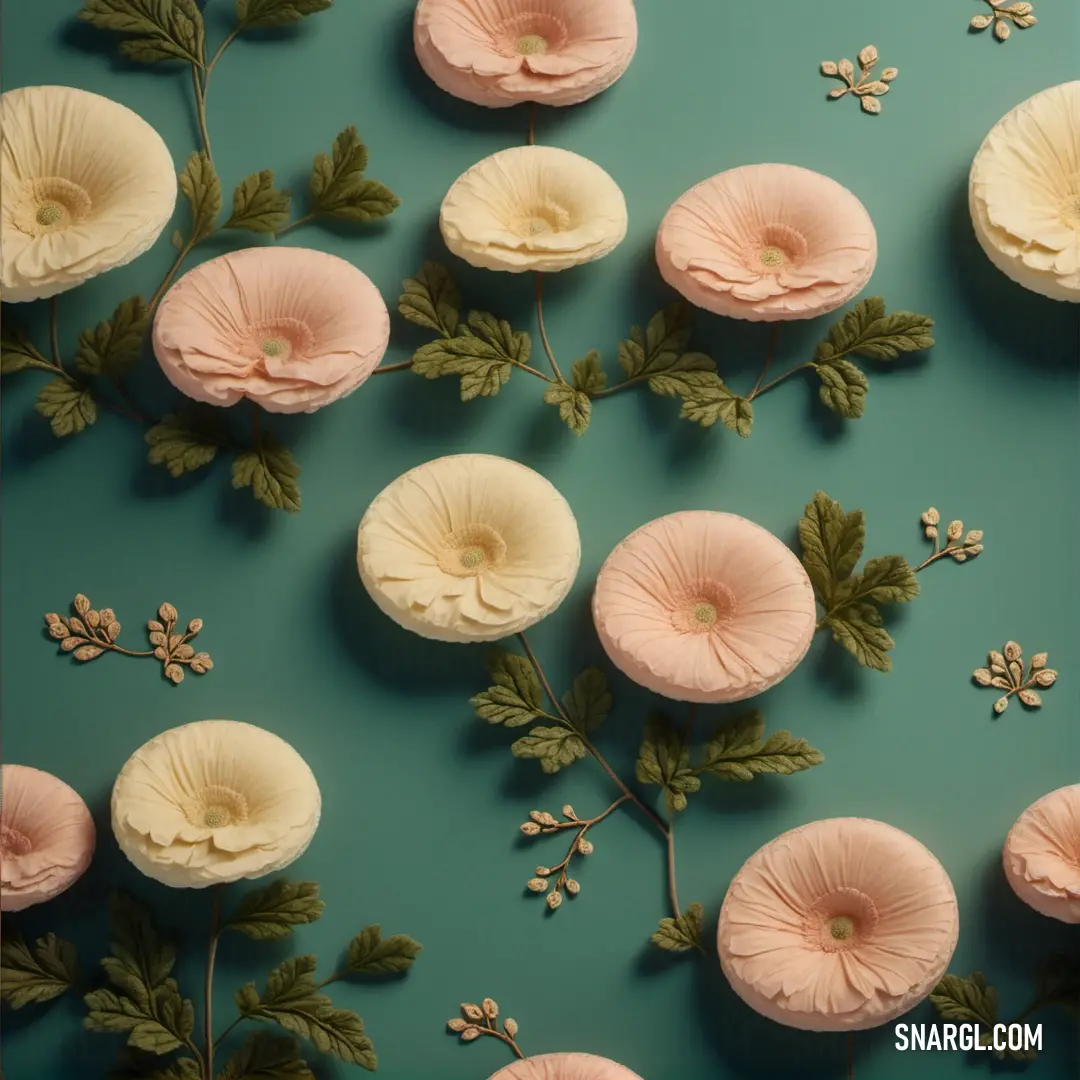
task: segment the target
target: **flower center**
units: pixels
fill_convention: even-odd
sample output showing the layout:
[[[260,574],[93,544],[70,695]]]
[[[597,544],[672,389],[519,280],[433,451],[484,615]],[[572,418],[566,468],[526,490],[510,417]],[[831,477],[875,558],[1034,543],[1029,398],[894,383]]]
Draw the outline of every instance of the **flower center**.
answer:
[[[696,622],[706,626],[711,626],[717,621],[717,612],[715,606],[706,602],[702,602],[697,605],[694,610],[693,615]]]
[[[542,11],[525,11],[506,19],[494,33],[494,42],[499,51],[509,57],[527,57],[559,51],[566,43],[569,36],[567,26],[558,16]],[[524,69],[529,72],[526,59]]]
[[[828,921],[829,930],[833,939],[841,941],[849,939],[854,934],[854,924],[852,920],[849,916],[844,915],[837,916]]]
[[[674,605],[670,615],[673,626],[682,633],[695,634],[707,633],[719,629],[733,617],[737,609],[737,601],[730,589],[721,582],[709,579],[703,579],[684,588],[673,595]]]
[[[315,338],[305,322],[292,318],[280,318],[251,326],[248,331],[250,344],[246,351],[251,363],[248,373],[275,373],[275,365],[283,364],[305,356],[310,351]]]
[[[774,223],[764,227],[754,242],[744,251],[743,260],[745,266],[755,274],[764,275],[775,274],[789,267],[797,268],[804,260],[808,252],[808,245],[801,233],[786,224]]]
[[[499,568],[505,563],[507,551],[506,543],[495,529],[485,524],[473,524],[444,536],[437,555],[438,566],[445,572],[456,577],[478,576],[490,570]]]
[[[29,182],[10,200],[12,224],[25,234],[36,237],[63,230],[82,221],[90,213],[91,201],[86,191],[78,185],[60,177],[47,177]]]
[[[197,798],[185,810],[185,814],[191,824],[208,829],[214,830],[245,822],[250,815],[247,800],[240,792],[223,785],[209,785],[201,791]]]
[[[546,198],[538,205],[531,205],[521,208],[521,212],[516,222],[512,223],[511,229],[523,237],[533,237],[549,233],[559,233],[571,227],[572,221],[570,213],[551,198]]]
[[[763,265],[771,269],[776,268],[783,265],[786,261],[784,253],[780,248],[773,246],[769,246],[762,249],[761,254],[761,261]]]
[[[546,53],[548,50],[548,43],[545,38],[537,34],[525,34],[518,40],[517,47],[518,53],[522,55],[529,55],[541,53]]]
[[[47,226],[52,225],[62,219],[63,211],[61,207],[52,203],[40,206],[35,216],[37,221],[40,225]]]
[[[808,943],[824,952],[846,951],[871,938],[878,921],[878,912],[871,898],[857,889],[843,886],[823,896],[814,903],[804,916],[803,933]]]
[[[6,857],[18,857],[28,854],[32,849],[32,844],[29,838],[22,832],[3,824],[0,828],[0,851]]]
[[[270,338],[262,342],[262,352],[267,356],[274,357],[279,356],[286,352],[289,347],[288,342],[280,338]]]

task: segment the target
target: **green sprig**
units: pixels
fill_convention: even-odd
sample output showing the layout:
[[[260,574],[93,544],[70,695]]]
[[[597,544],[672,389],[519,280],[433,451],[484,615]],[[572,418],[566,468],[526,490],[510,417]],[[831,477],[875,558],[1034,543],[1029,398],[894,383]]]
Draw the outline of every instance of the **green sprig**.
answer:
[[[75,946],[51,933],[37,939],[32,947],[20,936],[7,933],[0,949],[0,999],[16,1011],[29,1004],[39,1004],[53,1000],[75,986],[78,980],[78,960]]]

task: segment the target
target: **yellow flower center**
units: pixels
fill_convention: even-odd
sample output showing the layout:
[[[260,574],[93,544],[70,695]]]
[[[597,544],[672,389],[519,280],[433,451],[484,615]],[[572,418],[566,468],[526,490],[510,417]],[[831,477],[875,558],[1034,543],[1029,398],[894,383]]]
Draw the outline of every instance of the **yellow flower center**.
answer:
[[[786,260],[783,252],[780,248],[773,246],[767,246],[761,252],[761,261],[764,266],[771,269],[777,268],[783,265]]]
[[[507,547],[505,542],[496,530],[487,524],[477,523],[448,534],[444,537],[436,554],[438,565],[444,572],[457,577],[478,576],[503,565],[506,559]]]
[[[568,210],[549,198],[537,205],[523,207],[517,221],[511,224],[511,230],[526,238],[554,232],[558,233],[569,229],[572,224],[571,216]]]
[[[63,211],[61,207],[55,204],[50,203],[39,207],[35,216],[38,223],[44,226],[52,225],[59,221],[63,216]]]
[[[282,355],[288,349],[288,343],[280,338],[271,338],[262,342],[262,350],[265,355],[273,357]]]
[[[696,622],[706,626],[711,626],[716,622],[717,616],[717,612],[715,606],[706,602],[702,602],[695,607],[693,615]]]
[[[460,556],[460,562],[463,567],[467,569],[475,569],[482,566],[486,560],[483,550],[476,548],[471,548],[462,552]]]
[[[520,37],[517,43],[517,50],[519,54],[524,55],[542,54],[548,52],[548,43],[546,39],[538,34],[529,33]]]
[[[10,220],[15,227],[29,236],[36,237],[63,230],[82,221],[90,213],[91,201],[86,191],[80,186],[60,177],[46,177],[28,182],[6,202],[10,207]]]
[[[213,830],[244,823],[248,819],[249,811],[247,800],[240,792],[223,785],[210,785],[203,789],[193,802],[185,808],[185,814],[189,821],[194,825]]]
[[[849,939],[854,934],[854,924],[852,919],[848,916],[843,915],[832,918],[829,922],[829,930],[833,940],[842,941]]]
[[[678,632],[690,634],[700,634],[719,631],[737,612],[737,600],[729,588],[721,582],[710,579],[703,579],[687,586],[675,593],[670,614],[672,624]]]

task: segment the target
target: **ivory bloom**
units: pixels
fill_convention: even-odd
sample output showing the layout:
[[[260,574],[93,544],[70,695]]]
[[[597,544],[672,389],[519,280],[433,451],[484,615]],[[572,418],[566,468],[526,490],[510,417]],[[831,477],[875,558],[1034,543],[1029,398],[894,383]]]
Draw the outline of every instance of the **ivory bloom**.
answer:
[[[171,729],[155,737],[134,753],[117,776],[112,795],[112,826],[121,850],[142,873],[169,886],[197,888],[267,875],[290,864],[306,850],[318,826],[321,810],[321,794],[311,769],[295,750],[278,736],[249,724],[226,720],[206,720]]]
[[[555,273],[608,255],[627,234],[627,210],[625,200],[617,184],[599,165],[570,151],[544,146],[524,146],[501,151],[475,164],[452,185],[439,212],[441,232],[449,250],[473,266],[511,272],[538,271]]]
[[[580,541],[574,516],[564,497],[543,477],[515,461],[480,453],[443,457],[414,468],[390,484],[372,501],[358,529],[358,567],[362,582],[379,608],[401,626],[427,638],[450,642],[494,641],[526,629],[553,612],[571,589],[580,561]]]
[[[868,213],[856,196],[831,178],[793,165],[765,164],[737,167],[701,182],[678,199],[663,218],[656,239],[656,258],[663,278],[694,305],[719,314],[752,321],[785,321],[814,318],[838,308],[859,293],[870,279],[877,257],[876,233]]]
[[[560,107],[575,104],[593,97],[614,83],[629,66],[636,48],[638,30],[633,0],[418,0],[414,23],[414,40],[417,57],[426,74],[442,89],[469,102],[493,108],[507,107],[527,100]]]
[[[516,1061],[493,1074],[488,1080],[641,1080],[638,1076],[625,1067],[609,1059],[586,1053],[553,1053],[530,1057]]]
[[[993,265],[1025,288],[1056,300],[1080,302],[1080,79],[1049,88],[1015,107],[989,132],[974,159],[969,181],[969,204],[976,236]]]
[[[938,860],[916,839],[885,823],[855,818],[820,820],[785,833],[753,854],[732,881],[722,906],[718,930],[718,949],[723,970],[736,993],[757,1012],[788,1026],[815,1031],[860,1030],[884,1024],[908,1011],[929,994],[946,970],[958,938],[957,901],[949,878]]]
[[[89,810],[79,795],[67,784],[47,772],[16,764],[4,764],[0,770],[0,911],[19,911],[51,899],[71,886],[89,868],[95,848],[96,832]]]
[[[70,87],[38,86],[7,91],[0,98],[2,213],[0,244],[2,248],[2,299],[6,302],[30,301],[62,293],[97,275],[130,262],[152,246],[173,214],[178,185],[170,152],[155,130],[130,109],[99,95]]]
[[[1003,849],[1004,868],[1010,884],[1018,897],[1039,913],[1066,923],[1080,924],[1080,783],[1058,789],[1039,799],[1021,814],[1009,834]]]

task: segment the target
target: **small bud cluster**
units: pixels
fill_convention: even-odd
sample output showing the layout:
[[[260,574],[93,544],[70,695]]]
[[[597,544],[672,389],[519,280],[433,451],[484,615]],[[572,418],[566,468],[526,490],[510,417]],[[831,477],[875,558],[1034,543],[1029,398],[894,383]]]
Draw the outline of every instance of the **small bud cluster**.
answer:
[[[977,15],[970,20],[969,27],[971,31],[981,32],[993,24],[993,35],[1000,43],[1009,39],[1013,25],[1021,29],[1026,29],[1036,24],[1038,20],[1033,13],[1034,8],[1031,2],[1019,2],[1006,5],[1002,0],[986,0],[994,13]]]
[[[871,44],[859,51],[857,58],[860,70],[859,80],[855,82],[855,67],[849,59],[842,59],[838,62],[824,60],[819,67],[824,76],[841,79],[846,85],[828,92],[829,99],[838,99],[850,93],[860,100],[863,111],[875,115],[880,113],[882,108],[879,98],[888,93],[891,84],[898,74],[898,69],[894,67],[885,68],[876,80],[871,73],[879,60],[878,50]]]
[[[957,519],[950,522],[945,531],[946,547],[939,548],[939,534],[940,514],[936,508],[931,507],[920,516],[925,536],[934,543],[934,553],[924,566],[938,558],[946,555],[956,562],[961,563],[980,554],[984,549],[982,542],[984,534],[982,530],[968,530],[965,536],[964,523]]]
[[[529,820],[519,826],[520,833],[528,837],[553,833],[568,829],[575,829],[576,833],[565,859],[555,867],[539,865],[535,868],[535,876],[527,880],[526,889],[532,893],[545,896],[546,905],[550,911],[555,911],[563,904],[564,894],[575,898],[581,891],[580,882],[568,876],[567,870],[573,858],[593,854],[594,844],[584,836],[588,829],[594,822],[590,820],[582,821],[571,805],[565,804],[561,810],[563,821],[544,811],[535,810],[530,812]]]
[[[462,1017],[450,1019],[447,1023],[447,1029],[458,1035],[463,1042],[473,1041],[482,1035],[488,1035],[512,1044],[519,1030],[517,1022],[512,1018],[507,1018],[502,1021],[502,1032],[498,1027],[499,1006],[492,998],[483,998],[482,1004],[464,1003],[460,1006]]]
[[[1058,675],[1056,671],[1047,667],[1048,654],[1044,652],[1033,655],[1025,675],[1022,646],[1013,641],[1008,641],[1001,652],[991,651],[988,655],[988,667],[976,669],[973,673],[973,679],[977,685],[1005,690],[1005,694],[996,700],[993,707],[995,714],[1000,715],[1005,711],[1013,694],[1017,695],[1023,705],[1031,709],[1042,706],[1042,696],[1033,687],[1048,688],[1056,682]]]

